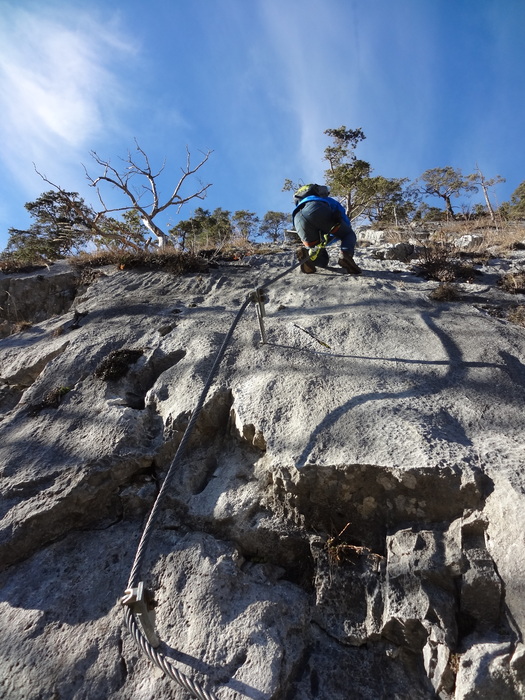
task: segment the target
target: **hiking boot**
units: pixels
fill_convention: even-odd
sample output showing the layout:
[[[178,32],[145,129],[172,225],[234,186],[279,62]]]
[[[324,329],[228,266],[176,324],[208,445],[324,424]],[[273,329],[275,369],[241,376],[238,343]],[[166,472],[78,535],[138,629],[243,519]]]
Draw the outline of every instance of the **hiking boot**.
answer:
[[[308,251],[305,247],[301,246],[301,247],[297,249],[296,254],[298,259],[301,263],[300,268],[301,272],[308,274],[315,273],[316,271],[316,267],[314,263],[310,259]]]
[[[356,264],[351,255],[346,251],[342,251],[342,257],[338,260],[338,264],[345,269],[351,274],[357,275],[362,274],[361,268]]]
[[[312,261],[316,267],[327,268],[329,265],[329,256],[328,252],[325,248],[321,248],[318,252],[316,257],[314,261]]]

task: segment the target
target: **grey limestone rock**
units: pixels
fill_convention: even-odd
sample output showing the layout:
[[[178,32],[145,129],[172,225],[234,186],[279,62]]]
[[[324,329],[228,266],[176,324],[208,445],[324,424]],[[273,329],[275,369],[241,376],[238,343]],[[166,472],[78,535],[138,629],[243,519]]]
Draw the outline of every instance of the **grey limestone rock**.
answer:
[[[463,700],[524,697],[525,560],[524,329],[480,312],[473,300],[438,305],[427,298],[432,284],[414,276],[403,262],[380,261],[368,250],[357,254],[365,274],[354,278],[332,266],[311,276],[292,271],[268,287],[265,326],[268,342],[262,345],[254,307],[248,306],[213,380],[183,457],[171,479],[142,563],[141,579],[155,598],[155,622],[163,653],[179,670],[225,700],[304,700],[360,698],[367,700]],[[139,650],[125,626],[121,602],[143,528],[209,376],[217,352],[242,301],[294,264],[293,253],[279,252],[176,278],[166,273],[105,268],[87,283],[62,265],[42,273],[8,276],[0,281],[31,327],[0,339],[0,633],[0,695],[9,699],[128,700],[189,697]],[[11,307],[2,321],[14,331]]]

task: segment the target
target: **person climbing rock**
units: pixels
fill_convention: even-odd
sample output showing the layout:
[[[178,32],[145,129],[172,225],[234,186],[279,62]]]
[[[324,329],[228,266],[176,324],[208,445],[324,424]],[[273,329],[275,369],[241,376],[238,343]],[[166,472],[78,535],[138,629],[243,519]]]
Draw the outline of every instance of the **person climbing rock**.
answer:
[[[330,237],[334,236],[341,241],[341,256],[337,263],[351,274],[357,275],[362,273],[361,269],[355,262],[353,258],[356,241],[356,236],[352,228],[351,223],[342,206],[338,201],[329,196],[329,188],[323,185],[309,184],[298,189],[294,194],[295,208],[292,215],[294,227],[304,244],[297,251],[297,257],[301,263],[300,268],[303,273],[316,273],[316,267],[328,267],[329,257],[325,247]]]

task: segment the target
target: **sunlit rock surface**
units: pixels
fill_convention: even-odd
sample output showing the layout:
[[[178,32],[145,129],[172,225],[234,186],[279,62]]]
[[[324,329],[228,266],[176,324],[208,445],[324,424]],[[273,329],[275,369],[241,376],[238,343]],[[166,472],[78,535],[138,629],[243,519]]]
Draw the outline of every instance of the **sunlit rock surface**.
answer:
[[[460,699],[525,698],[525,520],[524,447],[525,329],[485,313],[486,304],[506,303],[505,293],[495,288],[495,262],[483,268],[475,285],[460,285],[463,300],[447,303],[431,301],[428,294],[438,284],[413,275],[407,262],[377,259],[371,247],[357,255],[365,274],[354,278],[335,266],[311,276],[294,271],[267,287],[266,344],[262,345],[254,304],[250,305],[235,331],[154,528],[141,577],[157,601],[155,616],[163,654],[172,658],[177,668],[223,699]],[[121,603],[142,529],[230,324],[245,298],[295,263],[291,251],[217,266],[206,273],[174,277],[166,273],[103,268],[87,282],[63,264],[38,273],[4,276],[0,282],[10,299],[3,321],[21,330],[0,340],[1,604],[0,696],[14,700],[185,698],[189,696],[139,651],[125,626]]]

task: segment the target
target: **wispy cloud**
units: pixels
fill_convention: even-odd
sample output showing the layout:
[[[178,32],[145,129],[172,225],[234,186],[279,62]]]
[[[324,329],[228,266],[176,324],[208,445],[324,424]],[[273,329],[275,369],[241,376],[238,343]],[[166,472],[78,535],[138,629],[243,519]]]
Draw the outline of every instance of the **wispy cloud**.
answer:
[[[78,165],[79,159],[105,129],[113,130],[117,127],[118,115],[124,96],[112,66],[132,51],[128,42],[114,30],[87,13],[69,12],[63,7],[57,12],[44,8],[30,11],[12,6],[4,11],[0,19],[0,106],[2,116],[0,123],[0,136],[3,145],[0,156],[3,162],[3,169],[23,185],[33,179],[32,162],[45,169],[51,165],[58,173],[74,162]]]
[[[404,12],[385,3],[370,4],[365,11],[357,0],[326,0],[320,13],[316,0],[302,0],[300,13],[293,5],[260,1],[261,11],[279,68],[274,72],[285,89],[300,139],[298,143],[298,164],[303,178],[322,176],[325,166],[322,155],[330,140],[323,134],[326,129],[345,125],[350,128],[362,127],[368,139],[359,149],[358,156],[371,161],[373,167],[386,167],[386,175],[395,176],[400,153],[407,152],[407,138],[405,124],[410,123],[409,145],[413,143],[413,151],[416,158],[426,142],[432,115],[430,108],[435,98],[431,94],[431,69],[436,49],[427,32],[423,41],[414,30],[409,33],[410,21],[416,17],[420,26],[425,27],[433,13],[419,8],[416,1],[413,10]]]
[[[260,2],[260,9],[277,66],[272,73],[279,81],[279,85],[286,96],[288,111],[292,113],[296,126],[295,131],[298,135],[298,165],[301,171],[297,177],[309,178],[319,176],[324,169],[322,158],[324,149],[328,144],[323,133],[325,129],[340,125],[330,122],[333,107],[338,102],[341,91],[340,71],[337,62],[337,53],[333,43],[334,33],[337,37],[337,26],[334,30],[334,15],[330,12],[318,12],[318,3],[309,0],[301,4],[301,11],[297,13],[295,5]],[[351,74],[346,80],[345,93],[350,99],[354,88]]]

